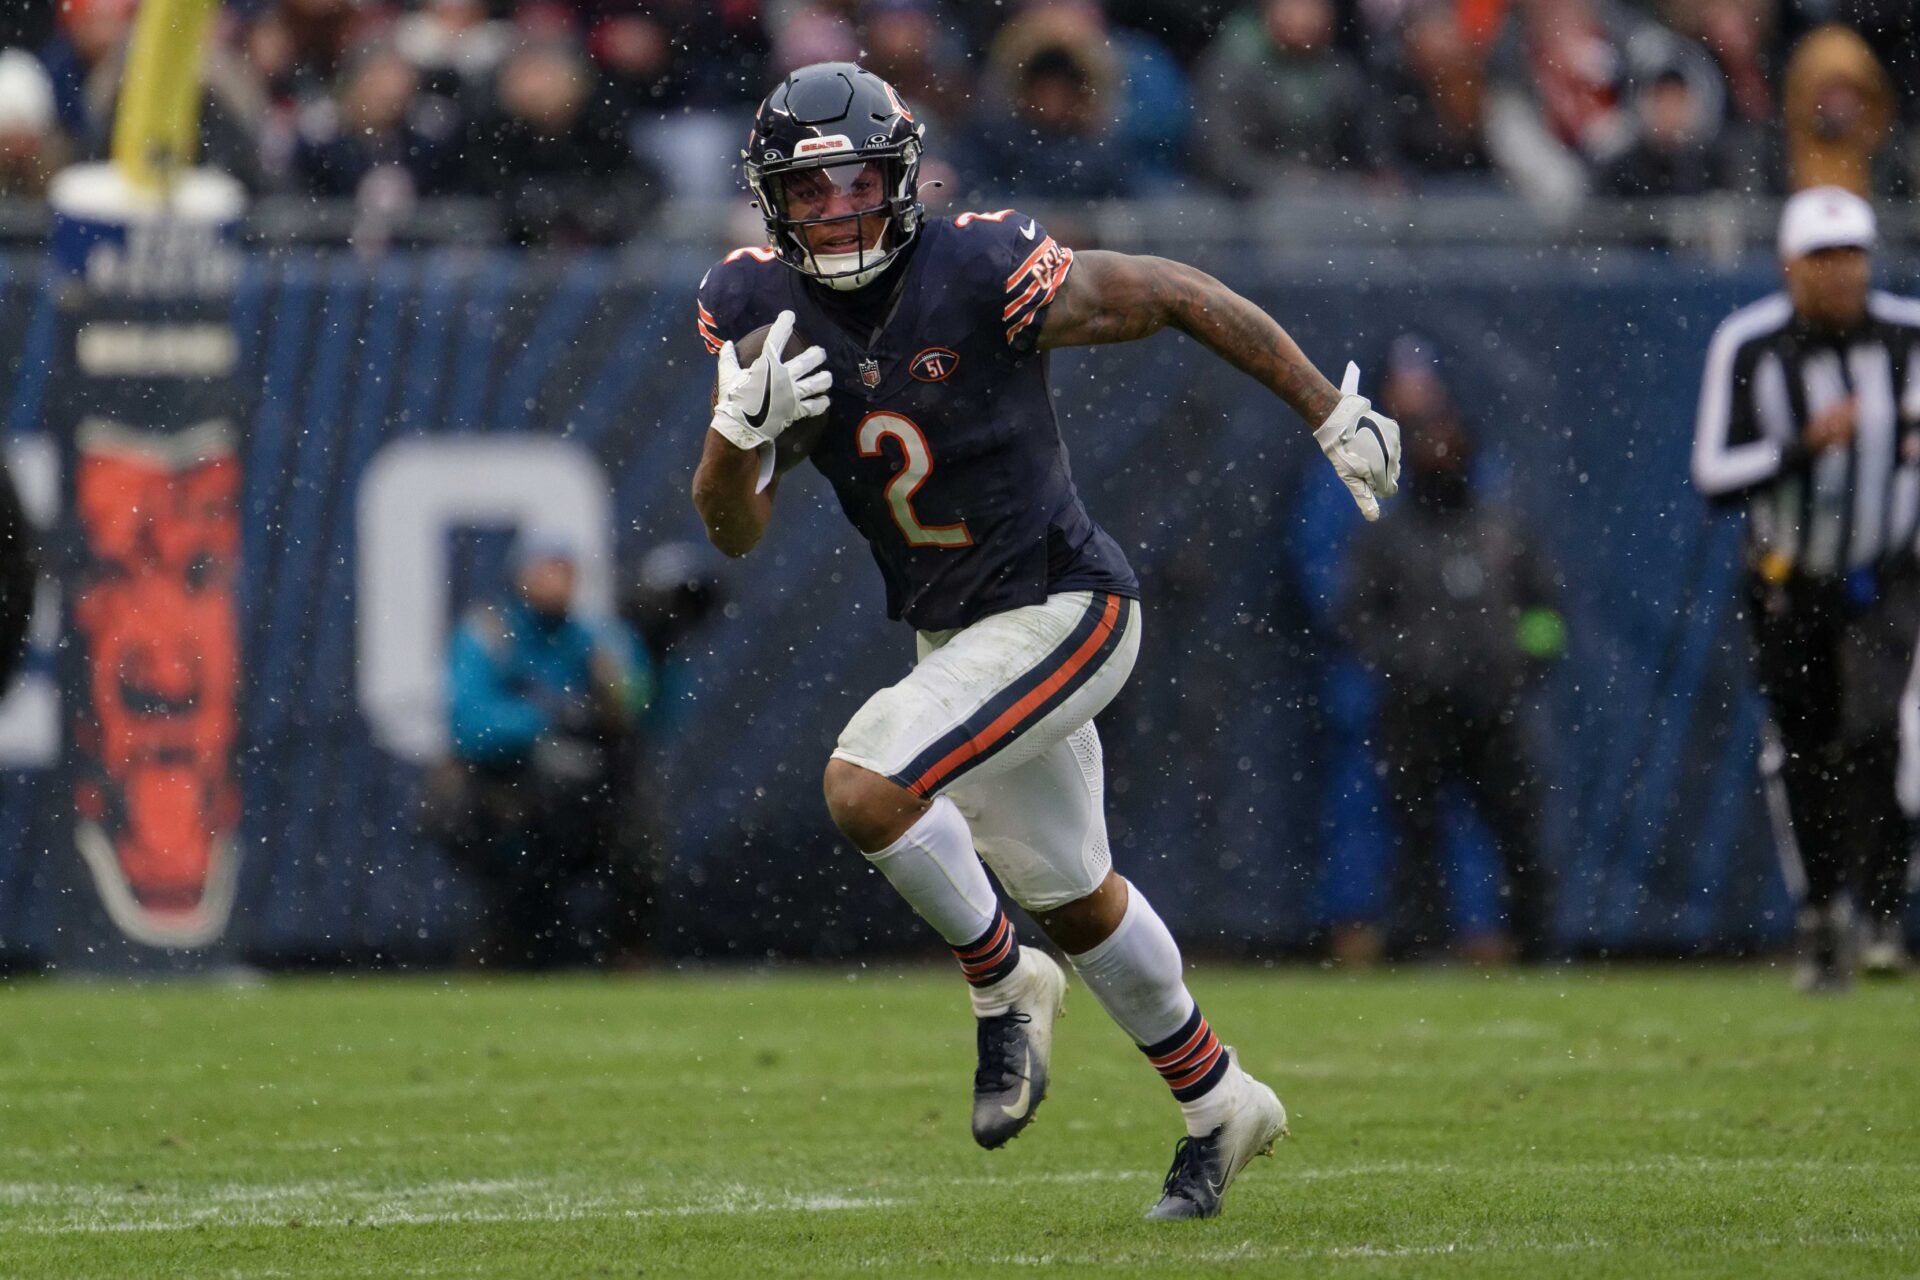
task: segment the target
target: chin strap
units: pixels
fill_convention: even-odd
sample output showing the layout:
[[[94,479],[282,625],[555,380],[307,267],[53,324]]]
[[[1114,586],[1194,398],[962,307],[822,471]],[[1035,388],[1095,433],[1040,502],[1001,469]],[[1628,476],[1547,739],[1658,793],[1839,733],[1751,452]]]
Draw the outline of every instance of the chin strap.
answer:
[[[870,267],[859,268],[866,255],[866,251],[838,254],[821,254],[808,249],[799,232],[789,232],[799,246],[804,258],[812,263],[815,270],[807,273],[817,282],[835,290],[850,291],[863,287],[874,279],[898,253],[898,248],[881,253],[878,261]],[[881,229],[878,243],[883,243],[894,222],[890,216]]]
[[[832,274],[816,277],[817,282],[830,288],[841,291],[857,290],[872,282],[884,269],[891,256],[871,267],[848,274]],[[857,254],[838,255],[813,255],[816,264],[835,263],[835,259],[842,260],[835,264],[843,268],[857,266],[861,256]]]

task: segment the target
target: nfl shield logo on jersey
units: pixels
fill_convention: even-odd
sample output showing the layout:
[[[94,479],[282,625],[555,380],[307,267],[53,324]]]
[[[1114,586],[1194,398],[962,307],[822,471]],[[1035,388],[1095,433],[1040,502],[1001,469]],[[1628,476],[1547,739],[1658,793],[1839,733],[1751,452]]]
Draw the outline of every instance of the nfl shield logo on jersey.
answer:
[[[869,358],[863,358],[857,363],[862,383],[867,389],[871,390],[877,387],[880,381],[880,369],[877,359]]]

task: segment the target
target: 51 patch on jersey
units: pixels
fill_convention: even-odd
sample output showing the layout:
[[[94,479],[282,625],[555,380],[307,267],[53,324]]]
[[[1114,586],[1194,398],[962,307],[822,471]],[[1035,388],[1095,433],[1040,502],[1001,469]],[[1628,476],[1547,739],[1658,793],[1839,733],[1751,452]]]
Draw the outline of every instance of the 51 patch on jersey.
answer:
[[[912,377],[922,382],[942,382],[956,370],[959,359],[957,353],[945,347],[929,347],[914,357],[908,369]]]

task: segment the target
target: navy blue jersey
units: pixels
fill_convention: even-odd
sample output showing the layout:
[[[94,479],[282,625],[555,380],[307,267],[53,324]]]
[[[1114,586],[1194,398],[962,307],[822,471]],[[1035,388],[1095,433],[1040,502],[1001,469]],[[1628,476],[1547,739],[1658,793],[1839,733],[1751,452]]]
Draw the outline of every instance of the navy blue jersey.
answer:
[[[893,286],[874,284],[888,295],[871,328],[851,315],[843,301],[761,249],[739,249],[709,271],[699,290],[698,329],[710,352],[771,322],[783,309],[795,312],[797,333],[825,348],[834,379],[827,421],[810,460],[831,484],[847,516],[868,542],[885,579],[888,615],[926,631],[958,628],[997,612],[1041,602],[1051,593],[1087,589],[1138,597],[1138,583],[1117,543],[1090,518],[1073,484],[1048,387],[1048,358],[1036,346],[1046,308],[1072,268],[1073,255],[1024,214],[1005,211],[926,220]]]

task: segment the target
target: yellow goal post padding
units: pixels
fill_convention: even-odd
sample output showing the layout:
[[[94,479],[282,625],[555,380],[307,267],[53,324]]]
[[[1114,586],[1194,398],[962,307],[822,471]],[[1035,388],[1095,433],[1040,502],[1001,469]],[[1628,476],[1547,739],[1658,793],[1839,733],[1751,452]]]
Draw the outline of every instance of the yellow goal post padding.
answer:
[[[196,154],[204,41],[220,0],[141,0],[137,11],[114,123],[111,154],[113,162],[133,187],[152,192],[163,192],[172,178],[192,164]]]

